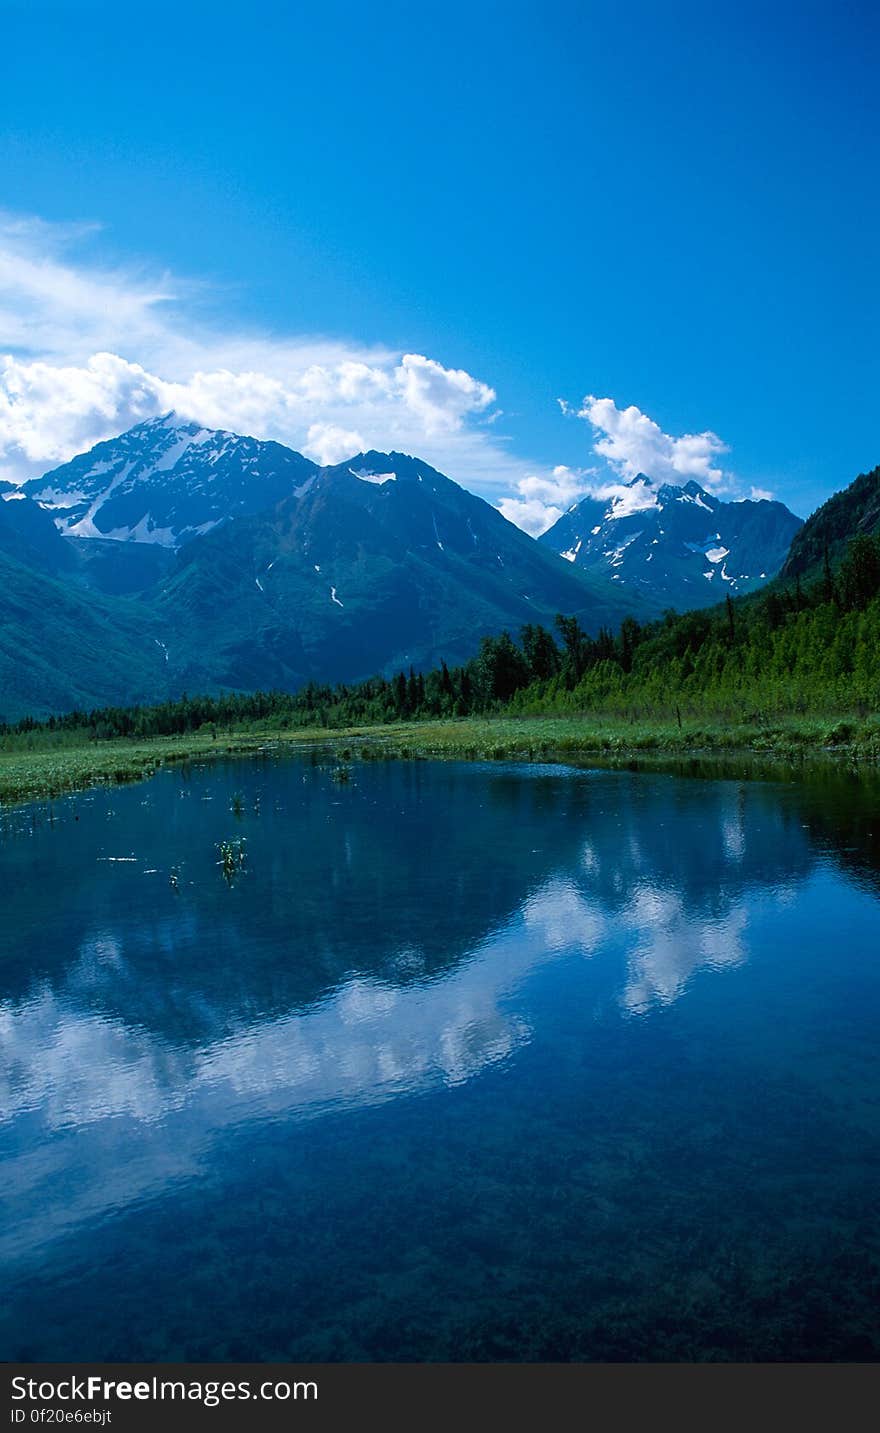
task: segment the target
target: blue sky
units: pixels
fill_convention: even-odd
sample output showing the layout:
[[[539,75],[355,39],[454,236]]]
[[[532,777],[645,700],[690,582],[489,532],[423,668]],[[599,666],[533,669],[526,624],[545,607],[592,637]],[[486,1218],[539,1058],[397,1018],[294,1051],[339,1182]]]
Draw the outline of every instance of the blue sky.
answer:
[[[875,4],[454,4],[154,4],[148,6],[1,0],[0,349],[13,357],[0,393],[0,475],[39,471],[167,402],[215,423],[282,439],[331,460],[353,441],[415,450],[534,529],[581,491],[624,480],[641,466],[658,478],[695,476],[726,493],[773,492],[803,514],[880,458],[878,411],[878,13]]]

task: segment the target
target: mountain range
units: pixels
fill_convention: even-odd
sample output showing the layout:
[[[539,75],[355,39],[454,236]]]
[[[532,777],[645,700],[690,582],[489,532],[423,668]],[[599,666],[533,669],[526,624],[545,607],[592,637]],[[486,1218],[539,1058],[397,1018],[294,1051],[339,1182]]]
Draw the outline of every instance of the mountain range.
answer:
[[[305,493],[290,496],[266,512],[225,524],[207,539],[187,545],[156,600],[176,644],[210,652],[211,674],[201,666],[185,674],[190,689],[209,675],[224,686],[297,686],[310,677],[322,681],[346,680],[379,672],[459,662],[474,654],[480,636],[536,621],[552,623],[556,611],[576,611],[585,625],[617,624],[629,604],[607,583],[572,572],[493,508],[422,461],[397,453],[368,452],[321,471]],[[226,615],[218,630],[218,602]]]
[[[618,624],[631,604],[611,583],[574,571],[483,501],[425,463],[398,453],[365,453],[324,469],[282,446],[207,430],[169,415],[142,424],[22,487],[0,493],[0,714],[4,719],[97,704],[164,699],[182,691],[295,687],[309,680],[335,682],[473,656],[481,636],[534,621],[551,624],[556,612],[576,613],[588,629]]]
[[[744,593],[762,585],[778,572],[802,523],[784,504],[766,499],[723,501],[692,480],[680,487],[669,483],[658,486],[641,473],[607,499],[587,497],[572,506],[539,540],[583,572],[608,579],[627,589],[633,599],[642,593],[681,611],[722,601],[725,592]]]
[[[670,605],[695,606],[763,581],[779,569],[800,522],[779,503],[722,503],[697,485],[657,488],[641,477],[608,504],[585,498],[537,542],[490,505],[415,456],[369,451],[324,468],[279,444],[213,430],[169,414],[142,423],[20,487],[0,485],[0,718],[47,714],[84,706],[161,700],[188,691],[297,687],[310,680],[331,683],[467,660],[483,636],[537,621],[551,626],[557,611],[577,616],[588,631],[617,626],[626,614],[646,621]]]

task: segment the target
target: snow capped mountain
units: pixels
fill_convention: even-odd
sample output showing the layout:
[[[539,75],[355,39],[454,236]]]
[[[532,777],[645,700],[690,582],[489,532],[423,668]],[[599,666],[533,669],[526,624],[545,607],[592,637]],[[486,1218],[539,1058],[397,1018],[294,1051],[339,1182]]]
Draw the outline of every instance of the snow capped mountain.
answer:
[[[478,649],[481,637],[539,622],[551,627],[557,612],[575,613],[590,632],[605,624],[616,627],[630,609],[630,598],[605,580],[575,570],[507,520],[496,509],[416,457],[370,451],[320,471],[308,490],[254,516],[239,517],[187,545],[156,595],[173,672],[187,689],[296,687],[309,680],[335,681],[465,660]],[[640,616],[660,611],[644,598],[636,603]]]
[[[316,464],[282,445],[205,428],[171,413],[146,421],[22,487],[21,491],[51,511],[58,529],[64,536],[157,544],[174,549],[230,517],[259,511],[306,487],[317,471]]]
[[[802,522],[781,503],[767,500],[722,501],[692,480],[680,487],[669,484],[657,486],[641,473],[608,501],[589,497],[574,505],[538,540],[583,571],[605,576],[626,590],[652,595],[681,610],[703,606],[719,600],[726,592],[743,593],[761,585],[777,573]]]
[[[171,413],[144,422],[16,490],[0,492],[7,508],[13,499],[29,498],[50,513],[60,534],[76,542],[83,578],[103,591],[141,591],[167,571],[174,552],[229,520],[264,514],[285,499],[301,500],[326,542],[348,544],[358,539],[357,526],[365,521],[382,551],[393,541],[400,553],[432,551],[467,556],[471,571],[532,568],[526,549],[536,545],[477,498],[420,460],[400,453],[366,452],[324,470],[284,445],[205,428]],[[656,486],[641,474],[607,501],[588,497],[574,506],[539,540],[543,547],[562,556],[581,577],[600,578],[641,607],[663,603],[687,609],[713,602],[722,591],[745,592],[776,574],[801,523],[782,504],[768,501],[723,502],[695,483]],[[116,562],[120,543],[152,546],[156,563]],[[524,572],[515,582],[517,602],[529,603],[537,598]]]
[[[484,637],[535,622],[551,627],[558,612],[577,616],[588,632],[618,625],[627,614],[646,621],[667,606],[698,607],[761,583],[777,572],[801,523],[780,502],[723,502],[693,482],[677,488],[638,477],[607,501],[584,498],[537,542],[489,504],[415,456],[368,451],[324,469],[279,444],[208,429],[170,414],[139,425],[19,489],[0,484],[0,565],[8,572],[2,672],[8,710],[56,710],[94,700],[155,699],[183,690],[296,688],[310,680],[331,682],[467,660]],[[88,632],[88,671],[73,660],[79,631]]]

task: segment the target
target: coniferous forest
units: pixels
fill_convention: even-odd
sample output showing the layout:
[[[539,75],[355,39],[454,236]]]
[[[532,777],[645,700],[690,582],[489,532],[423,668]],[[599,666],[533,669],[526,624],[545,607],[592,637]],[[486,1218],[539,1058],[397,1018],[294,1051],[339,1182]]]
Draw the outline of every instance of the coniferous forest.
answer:
[[[671,611],[648,625],[627,617],[616,632],[603,628],[590,637],[576,618],[558,614],[553,631],[537,624],[483,638],[478,654],[466,664],[420,672],[411,669],[351,685],[328,686],[311,683],[296,692],[227,693],[219,696],[188,696],[153,706],[113,707],[38,720],[28,718],[0,728],[0,743],[10,749],[26,741],[61,743],[120,738],[144,739],[203,731],[213,734],[245,729],[330,728],[493,715],[526,716],[596,715],[642,721],[698,718],[706,723],[773,720],[782,716],[865,716],[880,705],[880,681],[876,658],[880,645],[880,535],[860,535],[850,540],[842,560],[833,563],[827,547],[805,576],[781,577],[763,592],[681,615]]]

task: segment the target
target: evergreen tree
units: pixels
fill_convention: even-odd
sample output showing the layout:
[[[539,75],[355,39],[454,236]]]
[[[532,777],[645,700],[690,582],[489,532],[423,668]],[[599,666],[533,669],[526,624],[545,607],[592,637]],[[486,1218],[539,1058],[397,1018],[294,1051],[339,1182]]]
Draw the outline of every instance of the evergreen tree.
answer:
[[[589,640],[577,617],[557,614],[555,621],[564,646],[563,674],[566,686],[571,689],[577,685],[587,666],[589,646]]]
[[[557,674],[560,668],[560,653],[552,634],[540,624],[529,624],[523,627],[521,634],[521,642],[523,653],[531,678],[538,681],[545,681]]]
[[[836,597],[836,593],[833,576],[831,568],[829,547],[826,541],[824,546],[822,595],[825,602],[830,603],[834,602]]]
[[[401,672],[396,675],[393,685],[393,697],[395,713],[400,718],[406,716],[409,711],[407,681],[405,675]]]
[[[848,610],[863,610],[880,590],[880,547],[876,538],[859,534],[850,544],[847,556],[841,568],[841,583],[843,603]]]
[[[419,690],[417,681],[413,667],[410,665],[406,691],[407,708],[409,713],[415,713],[419,705]]]

